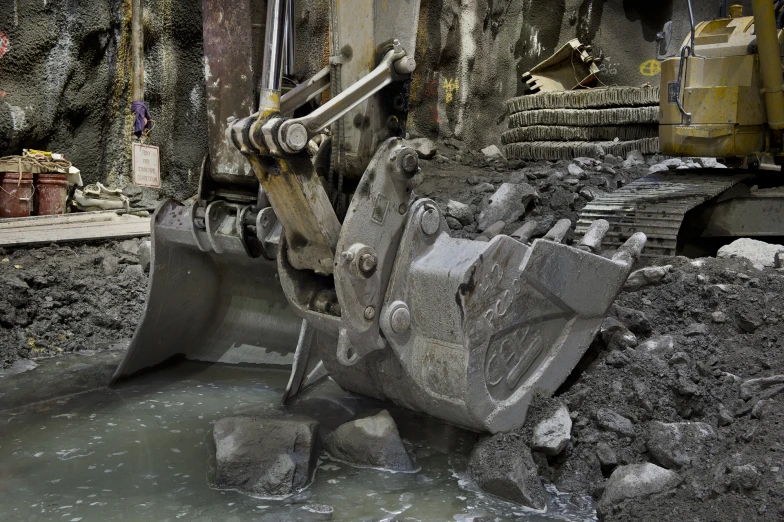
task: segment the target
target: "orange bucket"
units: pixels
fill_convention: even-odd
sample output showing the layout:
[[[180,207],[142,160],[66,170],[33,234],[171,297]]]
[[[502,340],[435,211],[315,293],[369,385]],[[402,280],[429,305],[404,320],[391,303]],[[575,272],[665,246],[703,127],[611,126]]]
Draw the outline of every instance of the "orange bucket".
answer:
[[[35,210],[37,215],[51,215],[64,214],[66,210],[68,192],[67,175],[59,173],[43,173],[37,175],[35,189]]]
[[[33,174],[29,173],[0,173],[0,218],[4,218],[25,217],[30,216],[33,208]]]

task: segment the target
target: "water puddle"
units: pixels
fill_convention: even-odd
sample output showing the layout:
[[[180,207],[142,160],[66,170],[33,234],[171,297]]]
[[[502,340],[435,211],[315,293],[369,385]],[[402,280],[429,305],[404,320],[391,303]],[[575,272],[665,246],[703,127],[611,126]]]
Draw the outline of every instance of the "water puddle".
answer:
[[[332,521],[469,521],[482,515],[498,521],[595,520],[593,510],[581,510],[567,501],[570,496],[553,494],[546,513],[535,513],[485,495],[475,489],[465,477],[465,467],[475,436],[441,423],[390,409],[422,470],[412,474],[353,468],[323,456],[314,483],[306,490],[284,500],[263,500],[233,491],[221,491],[211,487],[214,471],[213,422],[227,415],[276,410],[288,378],[286,372],[188,363],[146,376],[114,389],[92,392],[0,415],[0,515],[4,521],[59,520],[77,522],[117,520],[198,521],[304,521],[329,519],[324,506],[332,507]],[[380,404],[346,394],[329,381],[292,406],[292,411],[317,417],[326,432],[364,410],[378,408]]]

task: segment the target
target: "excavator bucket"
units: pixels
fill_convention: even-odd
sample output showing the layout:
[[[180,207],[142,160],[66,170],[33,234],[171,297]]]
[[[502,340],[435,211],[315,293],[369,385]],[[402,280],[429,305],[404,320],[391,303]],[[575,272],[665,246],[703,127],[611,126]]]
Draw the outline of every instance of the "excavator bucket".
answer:
[[[276,275],[276,264],[263,258],[252,258],[244,252],[232,252],[225,248],[220,254],[212,250],[207,230],[199,230],[200,219],[194,209],[169,200],[160,205],[153,217],[151,271],[146,307],[127,354],[115,373],[115,381],[179,356],[202,361],[241,364],[291,365],[302,322],[291,310]]]

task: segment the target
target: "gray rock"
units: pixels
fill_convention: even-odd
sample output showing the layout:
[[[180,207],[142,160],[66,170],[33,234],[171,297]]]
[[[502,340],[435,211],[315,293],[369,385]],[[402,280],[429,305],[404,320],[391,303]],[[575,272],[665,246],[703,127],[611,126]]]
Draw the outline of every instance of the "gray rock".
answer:
[[[669,353],[674,349],[674,340],[672,336],[668,335],[664,335],[650,339],[639,345],[640,349],[653,354],[659,356]]]
[[[710,158],[706,157],[704,158],[696,158],[696,162],[700,164],[704,168],[714,168],[727,169],[726,165],[719,163],[716,158]]]
[[[604,320],[600,329],[600,336],[607,347],[611,350],[623,350],[636,347],[638,343],[637,337],[623,324],[615,318],[609,317]]]
[[[747,400],[760,395],[766,391],[784,384],[784,375],[776,375],[768,377],[757,378],[744,381],[741,385],[740,390],[740,395],[742,399]]]
[[[669,170],[674,170],[685,165],[683,160],[679,158],[670,158],[661,162],[660,164],[666,166]]]
[[[505,160],[505,157],[499,148],[495,145],[491,145],[480,150],[488,161],[492,161]]]
[[[775,267],[775,257],[778,252],[784,251],[784,245],[777,245],[747,238],[742,238],[720,248],[717,254],[718,258],[726,258],[739,257],[747,259],[752,262],[753,266],[759,270],[763,270],[766,267]]]
[[[496,191],[495,187],[491,184],[487,182],[482,182],[477,184],[472,188],[472,192],[480,194],[485,193],[491,193]]]
[[[596,447],[596,453],[603,471],[609,471],[615,468],[618,464],[618,459],[614,450],[606,442],[599,442]]]
[[[648,170],[648,172],[652,174],[655,173],[661,172],[665,172],[669,171],[669,169],[666,165],[660,164],[655,164],[651,166],[650,166]]]
[[[120,243],[119,246],[120,251],[135,256],[139,255],[139,242],[135,240],[131,239],[132,240],[127,240]]]
[[[667,265],[665,266],[647,267],[633,272],[627,280],[624,286],[624,290],[629,291],[635,291],[645,286],[658,283],[672,270],[673,266],[671,265]]]
[[[7,286],[12,289],[20,290],[24,290],[29,289],[29,284],[17,276],[9,274],[2,278],[2,282]]]
[[[606,430],[611,431],[623,436],[634,437],[636,435],[633,423],[627,418],[619,414],[612,410],[605,408],[600,408],[596,413],[596,421],[598,426]]]
[[[719,404],[718,411],[718,418],[717,423],[720,427],[724,426],[728,426],[734,422],[734,416],[730,410],[725,406],[723,404]]]
[[[312,480],[320,451],[317,421],[306,417],[294,416],[267,418],[247,416],[222,418],[214,424],[213,433],[216,446],[216,484],[218,488],[233,489],[266,496],[282,496],[291,494],[306,487]]]
[[[464,226],[471,224],[474,219],[474,215],[470,207],[467,205],[457,201],[451,200],[447,203],[446,210],[446,214],[458,220]]]
[[[779,269],[784,268],[784,252],[777,252],[774,259],[774,264],[775,268]]]
[[[487,206],[481,213],[477,221],[478,229],[481,232],[494,223],[501,221],[508,223],[516,221],[525,214],[527,206],[536,199],[538,199],[538,195],[535,189],[530,185],[526,183],[515,184],[503,183],[490,198]]]
[[[142,268],[144,272],[149,272],[151,259],[151,241],[145,240],[140,242],[138,256],[139,264]]]
[[[127,184],[122,190],[123,195],[127,197],[132,200],[136,200],[141,199],[143,192],[142,188],[140,186],[132,184]]]
[[[546,504],[546,493],[539,477],[536,465],[533,460],[530,449],[526,445],[521,434],[515,432],[506,434],[498,434],[481,441],[474,449],[469,461],[468,470],[472,479],[484,492],[536,509],[543,509]]]
[[[659,464],[667,468],[677,468],[690,466],[698,453],[703,449],[706,442],[716,438],[716,433],[710,425],[700,422],[665,423],[653,421],[648,424],[646,444],[650,454]]]
[[[605,516],[611,512],[612,508],[625,500],[635,498],[642,498],[674,488],[680,484],[681,480],[677,473],[660,467],[650,463],[643,463],[623,466],[616,469],[610,477],[606,485],[598,506],[600,515]]]
[[[418,157],[422,159],[430,159],[435,158],[438,152],[437,147],[433,141],[427,138],[415,138],[408,140],[404,140],[403,145],[413,148],[417,153]]]
[[[560,405],[559,407],[553,410],[549,416],[541,420],[534,428],[532,440],[532,450],[539,451],[549,456],[555,456],[561,453],[566,447],[571,439],[571,435],[572,421],[570,417],[568,408],[564,405]]]
[[[352,465],[379,468],[400,471],[413,471],[417,469],[407,451],[399,434],[396,424],[388,412],[385,410],[373,416],[357,419],[341,425],[324,439],[324,448],[333,457]]]
[[[725,323],[729,320],[728,319],[727,315],[723,312],[719,311],[716,311],[711,314],[712,320],[714,323],[721,324]]]
[[[578,194],[586,200],[590,202],[591,201],[592,201],[596,198],[596,194],[593,190],[586,187],[586,188],[581,189]]]
[[[116,274],[119,264],[119,259],[115,256],[111,255],[107,255],[102,262],[102,268],[105,275],[110,276]]]
[[[649,334],[652,330],[652,325],[646,314],[641,311],[616,305],[613,308],[615,315],[621,322],[625,324],[630,331],[638,335],[643,334]]]
[[[645,159],[641,151],[637,150],[633,150],[627,154],[626,161],[631,163],[633,165],[641,165],[645,163]]]
[[[573,163],[568,165],[568,174],[578,179],[587,179],[587,175],[583,169],[579,166]]]
[[[686,329],[684,333],[687,337],[691,337],[705,335],[707,332],[707,328],[705,324],[699,323],[691,323]]]
[[[463,225],[456,219],[450,216],[448,216],[444,219],[451,230],[461,230],[463,229]]]

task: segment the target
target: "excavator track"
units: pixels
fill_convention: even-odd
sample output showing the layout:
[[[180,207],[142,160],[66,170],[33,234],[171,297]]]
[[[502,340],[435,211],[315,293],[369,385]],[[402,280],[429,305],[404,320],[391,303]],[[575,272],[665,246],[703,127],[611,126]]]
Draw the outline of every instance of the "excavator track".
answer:
[[[643,255],[651,257],[676,255],[678,233],[687,212],[717,196],[753,175],[746,172],[728,171],[724,172],[713,169],[691,170],[684,174],[680,171],[656,173],[637,180],[612,193],[606,194],[589,203],[582,211],[576,229],[576,236],[582,237],[592,222],[598,219],[605,219],[611,224],[604,243],[607,247],[617,248],[636,232],[644,232],[649,238]]]

